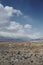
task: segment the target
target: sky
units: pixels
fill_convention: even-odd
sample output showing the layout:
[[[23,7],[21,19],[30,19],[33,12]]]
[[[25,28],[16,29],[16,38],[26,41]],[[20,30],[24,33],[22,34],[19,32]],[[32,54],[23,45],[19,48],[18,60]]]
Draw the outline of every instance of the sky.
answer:
[[[4,37],[8,37],[17,39],[18,38],[29,38],[27,39],[31,38],[32,39],[43,38],[43,0],[0,0],[0,38],[1,36]]]

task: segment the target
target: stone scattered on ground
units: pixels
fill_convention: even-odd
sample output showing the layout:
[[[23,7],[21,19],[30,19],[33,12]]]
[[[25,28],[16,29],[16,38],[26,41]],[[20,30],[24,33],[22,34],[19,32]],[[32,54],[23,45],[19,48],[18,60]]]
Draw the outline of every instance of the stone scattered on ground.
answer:
[[[17,43],[4,43],[0,42],[0,65],[43,65],[43,43],[34,43],[34,45],[31,41],[29,45],[29,42],[27,43],[20,43],[20,41],[17,45]],[[32,44],[33,44],[33,45],[32,46]],[[39,44],[39,45],[38,46],[38,44]]]

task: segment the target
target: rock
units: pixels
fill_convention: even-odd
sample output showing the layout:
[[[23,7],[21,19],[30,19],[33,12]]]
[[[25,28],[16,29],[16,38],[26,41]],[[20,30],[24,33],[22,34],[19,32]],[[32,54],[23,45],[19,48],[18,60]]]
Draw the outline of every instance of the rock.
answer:
[[[13,60],[16,62],[18,62],[18,59]]]

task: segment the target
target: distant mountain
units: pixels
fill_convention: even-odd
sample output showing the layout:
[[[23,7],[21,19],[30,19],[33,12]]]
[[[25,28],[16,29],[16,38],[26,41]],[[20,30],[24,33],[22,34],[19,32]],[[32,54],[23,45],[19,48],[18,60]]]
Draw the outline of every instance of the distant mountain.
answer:
[[[0,39],[0,41],[13,41],[11,42],[16,41],[30,41],[32,39],[28,38],[16,38],[4,37],[1,36]]]
[[[16,42],[23,41],[43,41],[43,38],[36,39],[26,38],[16,38],[4,37],[0,36],[0,41],[7,41],[5,42],[10,41],[15,42],[18,41]]]
[[[43,38],[40,38],[36,39],[31,39],[31,41],[37,41],[35,42],[39,41],[43,41]]]

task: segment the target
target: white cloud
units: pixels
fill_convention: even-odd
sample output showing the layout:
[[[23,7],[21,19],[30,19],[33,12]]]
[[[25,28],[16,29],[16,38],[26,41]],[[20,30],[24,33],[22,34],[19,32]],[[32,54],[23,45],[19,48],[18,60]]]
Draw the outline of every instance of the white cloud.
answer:
[[[6,37],[17,38],[26,37],[26,35],[16,32],[17,33],[12,32],[0,31],[0,36]]]
[[[14,7],[6,6],[4,7],[1,3],[0,5],[0,25],[2,25],[8,23],[8,21],[10,24],[9,25],[4,27],[5,26],[0,26],[0,36],[6,37],[17,38],[25,37],[26,38],[33,38],[33,39],[42,37],[41,33],[39,32],[34,32],[36,33],[33,32],[32,34],[32,28],[33,30],[32,25],[28,24],[25,24],[23,25],[15,21],[10,21],[10,23],[9,20],[12,15],[13,17],[13,13],[17,15],[17,16],[22,15],[22,12],[19,10],[12,8]],[[22,16],[27,19],[29,17],[27,16]],[[30,20],[32,20],[31,18]]]
[[[9,26],[5,28],[8,30],[13,31],[11,30],[16,31],[19,33],[27,33],[25,32],[29,33],[30,29],[31,31],[32,25],[28,24],[22,25],[20,23],[13,21],[11,21]]]
[[[31,29],[33,27],[31,26],[33,25],[28,24],[24,25],[24,28],[27,29]]]
[[[1,3],[0,5],[0,24],[6,24],[4,23],[9,22],[10,17],[14,14],[13,13],[17,15],[17,16],[22,15],[22,12],[19,10],[12,8],[14,7],[6,6],[4,7]]]
[[[29,38],[34,39],[43,38],[43,35],[42,37],[41,33],[38,32],[30,34],[25,33],[27,34],[20,32],[12,32],[4,31],[0,31],[0,36],[6,37],[17,38]]]
[[[13,9],[13,7],[6,6],[5,9],[7,13],[8,11],[8,15],[11,16],[12,16],[12,13],[17,14],[17,16],[22,15],[22,12],[19,10]]]
[[[5,28],[7,30],[3,31],[0,31],[0,36],[8,37],[15,38],[22,38],[22,37],[34,39],[39,38],[42,36],[40,32],[30,33],[32,28],[32,25],[28,24],[22,25],[20,23],[13,21],[11,21],[9,26]],[[12,33],[12,31],[13,31],[13,32]]]
[[[7,27],[5,28],[8,30],[18,30],[24,27],[18,23],[14,21],[10,22],[10,25]]]

